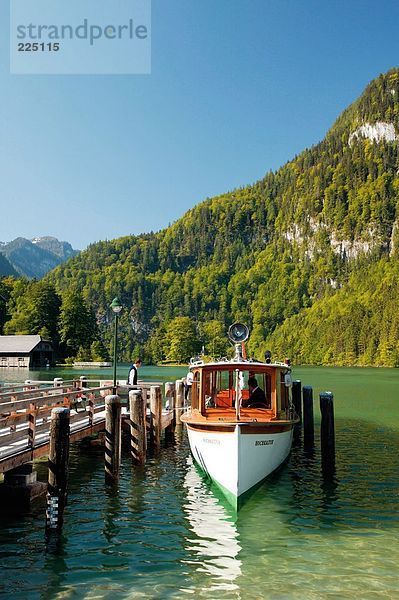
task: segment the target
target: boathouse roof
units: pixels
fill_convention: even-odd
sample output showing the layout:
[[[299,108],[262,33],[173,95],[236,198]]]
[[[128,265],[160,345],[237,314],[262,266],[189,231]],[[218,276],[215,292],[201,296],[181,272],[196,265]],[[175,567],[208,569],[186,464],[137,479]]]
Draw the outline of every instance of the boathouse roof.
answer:
[[[8,335],[4,336],[0,336],[0,354],[16,353],[27,354],[31,352],[42,340],[40,335]]]

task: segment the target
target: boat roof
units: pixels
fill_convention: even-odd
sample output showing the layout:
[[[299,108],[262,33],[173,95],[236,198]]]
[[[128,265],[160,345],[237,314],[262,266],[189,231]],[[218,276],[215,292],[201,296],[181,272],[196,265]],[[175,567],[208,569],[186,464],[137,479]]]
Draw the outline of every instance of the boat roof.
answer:
[[[226,359],[228,360],[224,360],[209,362],[205,362],[201,360],[191,363],[189,367],[190,370],[199,369],[229,370],[242,370],[242,371],[255,369],[258,370],[274,368],[283,368],[291,370],[291,367],[285,363],[281,362],[265,363],[265,362],[241,359],[243,360]]]

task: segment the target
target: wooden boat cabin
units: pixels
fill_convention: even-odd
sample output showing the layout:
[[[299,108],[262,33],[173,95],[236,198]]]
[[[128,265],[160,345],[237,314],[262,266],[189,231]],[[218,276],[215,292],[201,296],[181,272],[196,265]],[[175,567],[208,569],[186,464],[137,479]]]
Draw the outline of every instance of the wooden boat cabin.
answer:
[[[193,376],[191,407],[191,418],[195,418],[218,421],[231,420],[239,421],[248,419],[275,420],[287,420],[292,419],[292,407],[290,402],[289,391],[291,384],[290,368],[288,364],[280,363],[270,364],[243,360],[239,362],[233,361],[194,364],[191,368]],[[258,401],[250,402],[250,390],[248,384],[249,378],[255,378],[257,385],[264,393],[264,401]],[[237,406],[236,400],[237,396],[239,401]]]

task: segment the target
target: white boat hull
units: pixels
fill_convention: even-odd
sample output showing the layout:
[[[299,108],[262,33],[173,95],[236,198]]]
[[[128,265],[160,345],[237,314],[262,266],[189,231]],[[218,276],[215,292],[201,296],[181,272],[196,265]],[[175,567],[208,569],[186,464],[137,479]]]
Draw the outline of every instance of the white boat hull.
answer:
[[[275,433],[268,433],[267,429],[261,432],[251,432],[251,427],[241,424],[235,426],[233,430],[206,431],[187,425],[187,429],[191,451],[195,460],[210,478],[229,495],[237,499],[264,479],[281,465],[290,453],[292,442],[293,428],[289,427],[282,431]]]

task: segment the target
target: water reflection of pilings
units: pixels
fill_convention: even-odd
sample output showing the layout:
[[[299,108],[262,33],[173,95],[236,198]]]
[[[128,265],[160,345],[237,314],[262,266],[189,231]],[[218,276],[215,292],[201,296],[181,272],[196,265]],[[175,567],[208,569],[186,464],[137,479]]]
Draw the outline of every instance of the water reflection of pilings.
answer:
[[[293,433],[292,449],[302,446],[302,433],[301,424],[299,423],[294,426]]]
[[[339,482],[337,478],[330,471],[327,476],[323,476],[321,482],[321,488],[322,492],[321,501],[321,506],[323,510],[327,510],[336,502],[338,498],[338,494]]]
[[[134,514],[143,514],[145,505],[143,501],[145,493],[145,487],[146,471],[147,467],[136,465],[132,468],[131,477],[129,482],[128,501],[128,506],[130,511]]]
[[[181,423],[180,423],[178,424],[177,424],[174,432],[174,436],[175,444],[177,448],[181,446],[183,442],[184,438],[184,429]]]
[[[68,567],[65,561],[64,557],[66,553],[66,540],[65,536],[61,535],[59,536],[52,536],[47,539],[46,544],[46,551],[44,557],[43,573],[48,575],[48,579],[41,594],[41,598],[44,600],[52,600],[63,586],[66,579],[66,574],[68,571]]]
[[[114,538],[119,534],[120,528],[118,524],[118,518],[120,513],[121,505],[119,489],[117,485],[109,485],[105,487],[104,495],[105,493],[104,522],[103,532],[104,536],[110,544],[113,543]]]
[[[304,524],[322,522],[331,509],[338,497],[338,490],[339,482],[336,477],[335,468],[331,463],[323,465],[320,455],[316,450],[314,443],[308,443],[302,447],[299,445],[293,448],[289,465],[289,471],[292,484],[292,497],[291,502],[297,517]]]

